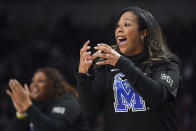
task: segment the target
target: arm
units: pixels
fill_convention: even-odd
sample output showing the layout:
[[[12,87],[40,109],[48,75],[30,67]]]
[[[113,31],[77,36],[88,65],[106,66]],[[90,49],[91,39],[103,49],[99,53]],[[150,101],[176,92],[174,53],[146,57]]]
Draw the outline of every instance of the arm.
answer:
[[[170,98],[174,98],[176,95],[178,85],[179,87],[180,76],[179,65],[174,62],[172,62],[166,63],[166,62],[159,65],[156,70],[153,70],[152,78],[151,78],[147,76],[137,67],[136,67],[132,61],[128,59],[124,56],[122,56],[117,52],[109,46],[105,44],[97,44],[97,46],[93,48],[97,49],[95,50],[100,50],[105,53],[103,53],[99,52],[95,54],[94,55],[94,56],[99,57],[106,59],[106,60],[99,62],[95,63],[98,65],[112,65],[117,67],[126,77],[129,82],[133,85],[135,89],[145,100],[149,105],[153,106],[157,106],[163,104],[166,100],[170,100]],[[170,64],[170,68],[166,68],[168,64]],[[170,82],[173,81],[172,83]]]
[[[30,122],[32,122],[36,130],[37,131],[65,131],[70,129],[70,127],[77,126],[72,124],[79,119],[80,111],[80,106],[76,99],[73,96],[69,95],[63,95],[65,96],[61,96],[52,101],[51,101],[50,105],[46,106],[48,107],[43,109],[46,110],[43,112],[34,105],[34,104],[28,108],[27,112]]]
[[[64,120],[57,117],[47,115],[42,112],[33,104],[28,108],[27,112],[29,121],[33,123],[34,127],[37,131],[45,131],[43,130],[51,131],[55,131],[53,130],[60,131],[65,130],[69,128],[69,124],[71,124],[67,121],[64,121]]]
[[[8,122],[4,130],[5,131],[27,131],[28,129],[28,124],[29,124],[27,119],[17,119],[15,116],[13,119],[9,121],[9,124]]]
[[[170,65],[169,69],[168,66],[169,63],[163,63],[155,67],[157,68],[153,70],[152,74],[152,78],[151,78],[143,73],[138,67],[136,67],[132,61],[123,56],[121,56],[116,64],[116,67],[120,69],[126,76],[126,77],[130,83],[133,83],[135,89],[145,100],[149,105],[153,106],[157,106],[163,103],[170,98],[172,98],[176,97],[177,86],[178,87],[179,86],[180,76],[179,65],[175,64],[177,63],[171,62]]]
[[[98,52],[92,55],[90,51],[89,52],[90,47],[89,45],[90,41],[87,41],[80,50],[80,61],[79,65],[77,73],[76,71],[77,88],[79,92],[80,102],[84,109],[85,109],[87,117],[89,118],[93,116],[98,112],[99,112],[101,108],[100,99],[101,97],[100,93],[103,94],[102,92],[104,81],[102,80],[104,80],[101,74],[96,72],[94,76],[89,76],[88,71],[89,73],[89,68],[92,67],[92,64],[96,57],[98,56],[94,55],[97,54],[99,51]]]
[[[73,118],[72,116],[75,116],[75,108],[73,105],[75,104],[64,103],[63,106],[67,106],[67,110],[70,111],[74,111],[70,113],[66,113],[66,115],[65,116],[61,114],[55,115],[57,114],[53,113],[49,115],[47,115],[40,111],[32,102],[29,96],[29,91],[27,85],[26,85],[24,89],[21,84],[16,80],[10,80],[9,85],[11,89],[11,91],[7,91],[8,95],[11,97],[15,107],[18,112],[22,113],[27,112],[29,120],[33,123],[35,128],[38,131],[49,130],[55,130],[60,131],[66,129],[68,129],[70,123]],[[64,117],[61,117],[62,116]]]
[[[105,79],[103,73],[105,72],[96,70],[95,73],[94,78],[93,76],[85,75],[87,74],[76,73],[77,85],[78,90],[80,98],[80,100],[79,98],[81,104],[85,110],[88,117],[89,118],[95,115],[96,113],[100,112],[103,106],[101,105],[103,104],[102,101],[104,94],[104,87]]]

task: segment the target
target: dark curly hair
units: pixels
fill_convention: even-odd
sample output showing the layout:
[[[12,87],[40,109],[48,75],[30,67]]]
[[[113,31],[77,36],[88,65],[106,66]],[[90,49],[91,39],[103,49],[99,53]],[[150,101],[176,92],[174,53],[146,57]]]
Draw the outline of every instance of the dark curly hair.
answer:
[[[51,88],[54,89],[54,93],[53,97],[56,97],[62,95],[66,93],[71,93],[77,98],[79,97],[78,93],[74,87],[69,84],[69,83],[64,80],[64,78],[61,73],[57,70],[56,69],[47,67],[48,68],[39,68],[35,71],[38,72],[42,72],[46,75],[47,81],[47,86],[53,87]]]

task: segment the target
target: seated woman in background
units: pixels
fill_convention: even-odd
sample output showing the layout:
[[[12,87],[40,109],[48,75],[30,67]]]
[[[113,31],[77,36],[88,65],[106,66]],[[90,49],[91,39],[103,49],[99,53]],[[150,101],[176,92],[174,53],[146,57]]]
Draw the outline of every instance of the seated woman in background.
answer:
[[[88,130],[88,125],[84,118],[83,114],[82,114],[80,106],[76,98],[78,98],[78,94],[76,90],[64,80],[63,76],[56,69],[48,68],[39,68],[35,73],[33,77],[30,86],[30,90],[25,83],[24,87],[16,80],[12,78],[9,82],[9,86],[12,91],[6,90],[7,94],[11,97],[13,104],[17,112],[16,114],[17,118],[12,121],[12,122],[8,124],[6,131],[37,131],[78,131],[76,130],[84,131]]]

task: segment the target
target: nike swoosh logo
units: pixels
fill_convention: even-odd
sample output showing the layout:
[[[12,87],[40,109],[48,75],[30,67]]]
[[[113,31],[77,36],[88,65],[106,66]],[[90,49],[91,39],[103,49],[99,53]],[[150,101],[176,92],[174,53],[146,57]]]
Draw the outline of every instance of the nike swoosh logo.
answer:
[[[111,69],[110,71],[112,72],[120,70],[118,69]]]

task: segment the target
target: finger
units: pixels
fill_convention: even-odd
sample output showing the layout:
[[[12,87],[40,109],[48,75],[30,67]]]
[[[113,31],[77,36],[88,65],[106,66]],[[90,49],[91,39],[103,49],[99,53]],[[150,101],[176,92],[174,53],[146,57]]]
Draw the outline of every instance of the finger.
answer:
[[[92,62],[91,57],[89,57],[85,59],[84,62],[84,63],[88,65],[92,64],[93,60]]]
[[[90,40],[89,40],[86,42],[85,43],[81,49],[80,50],[80,55],[84,52],[86,52],[89,48],[90,50],[90,46],[88,46],[90,42]]]
[[[103,43],[96,44],[99,46],[103,46],[109,49],[113,49],[108,45]]]
[[[88,60],[91,60],[91,55],[90,57],[91,53],[92,52],[86,52],[82,54],[80,59],[84,62]]]
[[[15,87],[15,85],[13,79],[10,79],[9,84],[9,86],[13,93],[17,91]]]
[[[113,56],[109,54],[107,54],[101,53],[101,50],[98,51],[94,54],[93,55],[94,57],[98,57],[102,58],[109,59]]]
[[[90,50],[89,52],[86,52],[81,56],[85,57],[89,57],[91,54]]]
[[[28,85],[25,83],[24,85],[24,89],[27,91],[29,91]]]
[[[97,53],[98,57],[108,59],[109,57],[108,58],[109,54],[98,53],[98,55]]]
[[[101,53],[101,50],[96,51],[91,57],[91,60],[93,60],[99,57],[98,54],[99,53]]]
[[[6,89],[6,93],[10,96],[13,103],[15,102],[15,97],[12,93],[11,91],[7,90]]]
[[[15,79],[14,80],[15,88],[17,91],[17,93],[20,93],[24,91],[24,89],[22,85],[21,86],[20,82]]]
[[[12,82],[12,84],[14,87],[16,89],[18,85],[17,84],[15,79],[13,79]]]
[[[19,90],[18,86],[15,81],[16,80],[12,80],[11,87],[13,93],[16,94]]]
[[[80,55],[81,55],[92,47],[89,46],[86,46],[80,49]]]
[[[110,61],[108,60],[103,60],[105,61],[100,61],[95,64],[97,65],[106,65],[110,64]]]
[[[25,82],[24,87],[25,91],[29,94],[30,92],[27,84]]]
[[[91,65],[93,61],[86,61],[86,64],[90,66]]]
[[[83,46],[84,47],[88,46],[88,45],[90,42],[90,40],[87,40]]]
[[[108,54],[111,54],[111,50],[113,50],[104,45],[98,45],[94,47],[94,49],[103,51],[104,52]]]
[[[11,91],[7,90],[6,89],[6,93],[11,97],[12,97],[12,95]]]
[[[17,105],[18,105],[14,96],[12,96],[11,99],[15,107],[17,107]]]
[[[15,84],[18,88],[22,88],[23,87],[18,80],[14,79]]]

